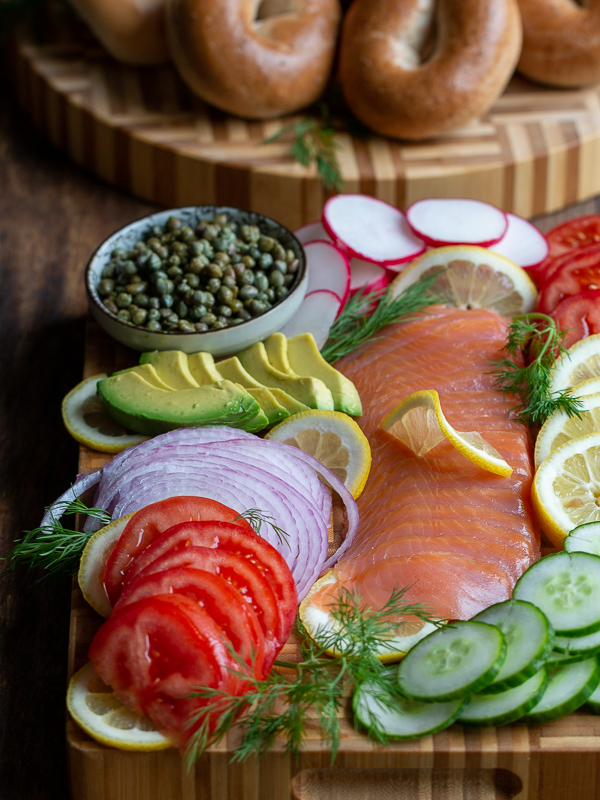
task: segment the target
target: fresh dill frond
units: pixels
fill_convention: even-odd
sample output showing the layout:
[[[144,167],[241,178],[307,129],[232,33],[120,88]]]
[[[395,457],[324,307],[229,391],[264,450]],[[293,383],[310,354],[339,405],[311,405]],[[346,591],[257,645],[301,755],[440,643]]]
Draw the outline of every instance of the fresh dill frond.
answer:
[[[490,373],[494,378],[495,387],[505,395],[515,397],[517,402],[510,412],[518,421],[535,428],[541,426],[554,411],[562,410],[570,417],[580,415],[582,406],[581,399],[571,396],[568,391],[551,392],[551,370],[557,357],[566,352],[563,343],[566,331],[559,330],[551,317],[538,312],[515,317],[510,326],[504,356],[492,364],[493,368]]]
[[[391,298],[391,288],[366,292],[362,288],[348,299],[330,330],[328,339],[321,351],[323,358],[331,364],[366,343],[374,340],[381,329],[392,323],[409,320],[431,305],[443,302],[443,298],[430,291],[432,284],[440,277],[438,272],[423,277],[411,284],[397,297]]]
[[[261,535],[262,524],[264,523],[270,526],[277,536],[280,543],[289,545],[289,534],[281,528],[275,524],[273,516],[256,508],[252,508],[240,513],[233,521],[241,519],[245,519],[251,526],[257,535]]]
[[[195,729],[187,743],[186,756],[190,767],[210,744],[221,739],[236,722],[241,728],[241,739],[232,756],[232,761],[240,761],[266,752],[279,737],[284,737],[287,752],[297,754],[308,727],[317,723],[322,736],[331,750],[333,763],[341,740],[339,720],[349,689],[366,681],[384,696],[390,692],[389,672],[377,656],[390,647],[390,640],[405,617],[416,616],[425,621],[442,624],[441,620],[431,618],[429,609],[424,605],[405,602],[406,589],[394,590],[386,604],[376,611],[364,603],[359,592],[342,587],[337,602],[330,607],[331,628],[317,630],[310,636],[304,624],[297,618],[295,632],[300,642],[297,662],[277,660],[269,675],[261,681],[248,675],[248,667],[232,652],[237,668],[232,671],[234,676],[245,682],[243,695],[233,694],[225,690],[206,687],[196,687],[188,696],[201,700],[203,704],[190,718],[189,727]]]
[[[7,559],[7,571],[13,571],[19,568],[35,569],[40,568],[45,571],[42,577],[59,574],[73,574],[78,571],[81,554],[92,534],[66,528],[61,524],[60,517],[79,514],[85,514],[98,520],[104,525],[109,523],[111,519],[110,514],[101,509],[89,508],[78,498],[53,507],[59,518],[51,517],[49,524],[26,531],[23,538],[15,540],[14,546]],[[52,508],[48,506],[46,513]]]

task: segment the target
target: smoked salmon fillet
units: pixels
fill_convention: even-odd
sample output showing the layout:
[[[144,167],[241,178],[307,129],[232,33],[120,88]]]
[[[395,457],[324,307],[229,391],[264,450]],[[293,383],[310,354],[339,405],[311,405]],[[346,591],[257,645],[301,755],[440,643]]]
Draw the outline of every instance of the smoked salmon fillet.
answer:
[[[359,500],[360,526],[355,540],[334,567],[334,575],[349,589],[358,588],[363,599],[374,608],[381,608],[394,588],[410,587],[405,599],[426,604],[438,616],[449,619],[467,619],[492,604],[508,599],[519,575],[541,555],[530,504],[530,485],[533,471],[531,438],[525,426],[509,419],[508,413],[513,403],[493,388],[490,362],[497,360],[506,341],[508,320],[487,309],[462,310],[437,306],[412,321],[387,328],[385,335],[335,365],[354,382],[362,398],[364,414],[359,421],[371,445],[373,461],[370,476]],[[471,463],[446,440],[420,458],[379,428],[383,418],[410,394],[422,389],[437,389],[446,420],[460,432],[478,431],[514,469],[510,477],[497,476]],[[324,609],[340,590],[337,582],[316,591],[310,602]]]

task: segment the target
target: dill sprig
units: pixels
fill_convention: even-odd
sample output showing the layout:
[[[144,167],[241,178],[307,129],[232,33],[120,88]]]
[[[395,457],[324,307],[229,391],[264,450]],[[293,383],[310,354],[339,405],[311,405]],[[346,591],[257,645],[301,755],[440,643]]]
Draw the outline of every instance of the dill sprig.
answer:
[[[363,288],[348,299],[329,332],[329,337],[321,352],[322,356],[331,364],[366,343],[375,340],[377,333],[387,325],[403,320],[407,321],[431,305],[443,302],[443,298],[430,292],[431,285],[439,278],[439,272],[419,278],[396,297],[392,298],[390,288],[365,292]]]
[[[280,543],[289,545],[289,534],[277,525],[275,525],[273,516],[257,508],[252,508],[240,513],[233,521],[241,519],[245,519],[251,526],[257,535],[261,535],[262,524],[264,523],[270,526],[277,536]]]
[[[104,525],[110,523],[111,515],[102,509],[88,508],[79,498],[53,507],[59,518],[52,516],[48,524],[26,532],[23,538],[15,540],[15,544],[7,559],[7,571],[13,571],[18,568],[26,568],[31,569],[40,568],[45,571],[42,577],[59,574],[73,574],[78,571],[81,554],[92,534],[65,528],[60,521],[60,517],[79,514],[85,514],[99,520]]]
[[[539,427],[554,411],[563,410],[569,417],[580,416],[582,404],[580,399],[572,396],[567,391],[551,392],[551,370],[557,357],[566,352],[563,343],[566,331],[557,328],[553,318],[541,313],[531,313],[513,318],[504,350],[506,355],[491,365],[495,368],[489,373],[494,376],[496,388],[504,394],[514,396],[518,401],[510,411],[517,420],[532,427]]]
[[[367,681],[383,696],[390,695],[389,674],[377,655],[394,649],[392,640],[403,618],[411,615],[439,625],[443,621],[431,619],[431,610],[421,603],[409,603],[403,600],[408,589],[395,589],[386,604],[377,612],[363,602],[360,593],[342,587],[337,601],[330,609],[331,625],[317,629],[310,637],[304,624],[298,619],[294,630],[300,640],[298,661],[276,661],[274,669],[265,679],[259,680],[248,676],[247,666],[233,653],[239,668],[233,673],[246,684],[244,692],[240,697],[218,688],[197,687],[188,695],[205,702],[190,718],[189,727],[195,729],[187,744],[186,756],[190,767],[212,742],[219,741],[235,723],[239,724],[242,734],[240,742],[232,754],[232,761],[239,761],[266,752],[278,737],[284,737],[286,751],[297,755],[307,727],[318,723],[323,738],[329,745],[334,761],[340,742],[339,716],[349,688]]]

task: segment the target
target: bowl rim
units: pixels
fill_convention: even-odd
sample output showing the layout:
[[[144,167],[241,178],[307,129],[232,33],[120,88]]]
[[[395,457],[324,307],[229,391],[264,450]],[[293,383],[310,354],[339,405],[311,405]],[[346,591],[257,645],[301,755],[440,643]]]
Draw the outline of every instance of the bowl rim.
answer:
[[[127,330],[134,330],[157,336],[194,336],[198,337],[243,331],[245,327],[259,320],[266,320],[272,313],[277,311],[300,288],[307,277],[307,261],[304,247],[293,231],[278,221],[261,213],[240,207],[203,204],[158,210],[151,214],[145,215],[117,229],[103,240],[94,250],[85,266],[85,284],[88,300],[112,321]],[[209,331],[149,331],[148,328],[123,321],[103,304],[97,292],[97,285],[92,284],[92,267],[100,250],[113,238],[146,221],[150,224],[153,217],[168,215],[174,216],[179,212],[192,212],[199,209],[214,209],[213,214],[232,212],[252,215],[260,220],[284,230],[297,245],[299,256],[299,264],[296,282],[292,291],[269,310],[258,316],[232,326]]]

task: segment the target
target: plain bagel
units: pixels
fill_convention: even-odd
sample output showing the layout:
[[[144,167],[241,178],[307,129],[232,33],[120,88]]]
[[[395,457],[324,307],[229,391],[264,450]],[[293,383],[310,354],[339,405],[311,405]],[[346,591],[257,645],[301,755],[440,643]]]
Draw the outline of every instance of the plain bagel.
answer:
[[[332,66],[341,14],[340,0],[218,0],[168,0],[168,32],[171,55],[181,75],[195,93],[207,102],[225,111],[247,118],[268,118],[292,112],[313,102],[320,96],[328,80]]]
[[[364,124],[383,136],[414,140],[437,136],[482,115],[502,93],[517,63],[521,46],[521,23],[517,0],[355,0],[345,16],[340,49],[340,78],[347,105]]]
[[[590,85],[600,81],[600,0],[583,0],[579,2],[572,0],[518,0],[523,22],[523,50],[518,66],[519,71],[531,79],[546,84],[563,87],[573,87]]]

